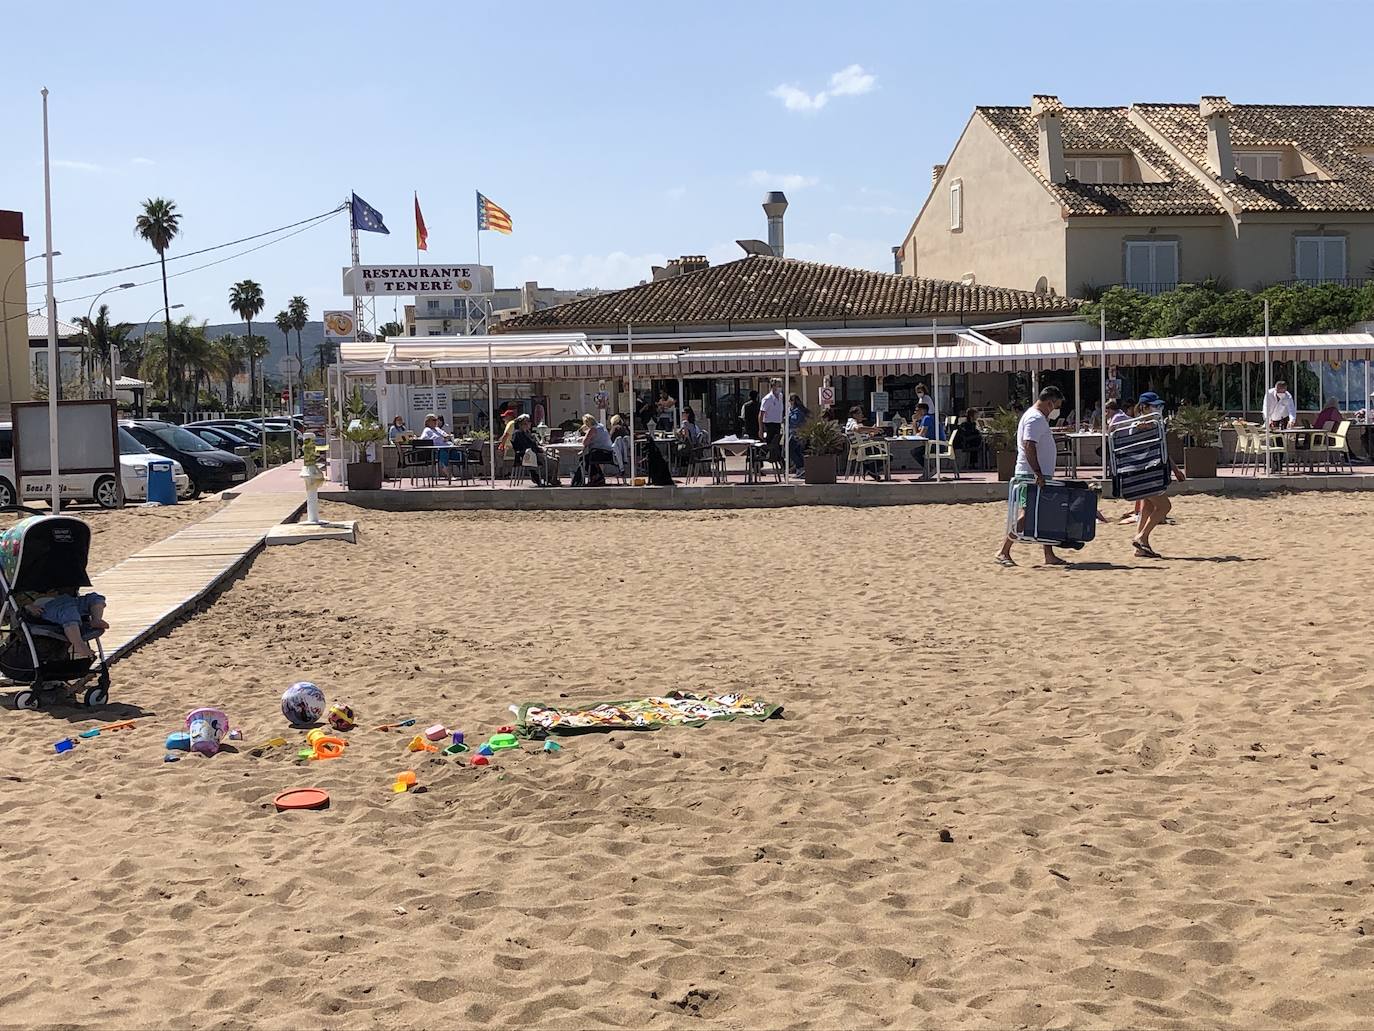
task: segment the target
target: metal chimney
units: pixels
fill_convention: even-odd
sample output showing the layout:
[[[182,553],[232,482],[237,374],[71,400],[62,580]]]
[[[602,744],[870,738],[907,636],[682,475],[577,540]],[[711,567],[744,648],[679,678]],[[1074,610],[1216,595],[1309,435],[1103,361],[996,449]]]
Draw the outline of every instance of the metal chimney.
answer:
[[[784,257],[784,243],[783,220],[788,203],[784,193],[780,191],[774,191],[767,194],[762,206],[767,218],[768,232],[768,243],[774,255],[778,257]]]

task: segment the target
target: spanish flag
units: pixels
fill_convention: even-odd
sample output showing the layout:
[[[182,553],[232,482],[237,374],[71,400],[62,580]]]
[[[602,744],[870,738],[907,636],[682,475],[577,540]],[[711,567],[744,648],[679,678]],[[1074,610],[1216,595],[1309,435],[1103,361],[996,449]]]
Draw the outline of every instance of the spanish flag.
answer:
[[[416,246],[417,250],[427,250],[427,239],[428,235],[426,227],[418,200],[418,193],[416,193],[414,202],[415,208],[416,236]]]
[[[477,212],[478,230],[494,230],[509,236],[512,232],[512,220],[508,213],[477,191]]]

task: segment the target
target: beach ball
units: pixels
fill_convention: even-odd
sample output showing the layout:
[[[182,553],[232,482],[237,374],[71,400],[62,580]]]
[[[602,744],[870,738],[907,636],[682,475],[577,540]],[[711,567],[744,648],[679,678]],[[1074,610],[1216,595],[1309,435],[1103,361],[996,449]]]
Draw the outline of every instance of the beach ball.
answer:
[[[326,709],[326,699],[323,692],[313,682],[298,682],[291,685],[283,694],[281,706],[283,714],[292,725],[306,725],[318,722]]]
[[[356,724],[355,712],[350,705],[339,703],[329,707],[326,716],[328,724],[334,729],[340,731],[347,731],[352,729]]]

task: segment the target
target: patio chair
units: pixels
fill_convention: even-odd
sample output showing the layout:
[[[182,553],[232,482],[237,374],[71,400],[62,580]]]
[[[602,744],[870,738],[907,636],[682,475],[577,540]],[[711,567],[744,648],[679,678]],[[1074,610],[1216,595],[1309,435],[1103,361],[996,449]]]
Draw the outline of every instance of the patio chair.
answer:
[[[408,473],[412,487],[419,480],[426,480],[430,486],[436,486],[439,473],[438,454],[431,441],[418,439],[398,446],[398,479]]]
[[[1255,428],[1252,432],[1252,447],[1255,474],[1258,475],[1260,470],[1282,472],[1288,454],[1283,435],[1271,433],[1262,428]]]
[[[1347,438],[1353,422],[1346,420],[1339,423],[1335,431],[1314,431],[1309,442],[1309,449],[1314,462],[1318,456],[1322,457],[1327,471],[1334,472],[1337,465],[1342,465],[1346,471],[1353,471]]]
[[[781,448],[771,449],[767,444],[751,446],[746,459],[756,482],[762,479],[765,466],[770,466],[776,482],[781,482],[783,478],[783,468],[781,460]]]
[[[1065,468],[1070,479],[1077,479],[1077,448],[1076,441],[1069,436],[1056,433],[1054,437],[1056,446],[1056,465]]]
[[[925,444],[924,456],[925,474],[928,478],[936,463],[938,456],[940,469],[951,468],[956,479],[960,479],[957,445],[959,431],[955,429],[947,441],[931,441]]]
[[[850,447],[846,474],[846,478],[862,477],[868,465],[881,468],[881,478],[885,480],[891,478],[891,454],[889,444],[884,440],[860,438],[857,434],[849,437]]]

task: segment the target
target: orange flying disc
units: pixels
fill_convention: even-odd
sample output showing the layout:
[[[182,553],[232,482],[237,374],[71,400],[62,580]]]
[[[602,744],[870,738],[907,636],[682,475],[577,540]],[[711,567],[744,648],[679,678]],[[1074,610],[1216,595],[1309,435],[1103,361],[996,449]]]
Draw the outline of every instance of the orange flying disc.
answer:
[[[302,810],[320,810],[328,808],[330,801],[328,793],[320,789],[314,788],[299,788],[286,791],[276,797],[274,801],[278,811]]]

